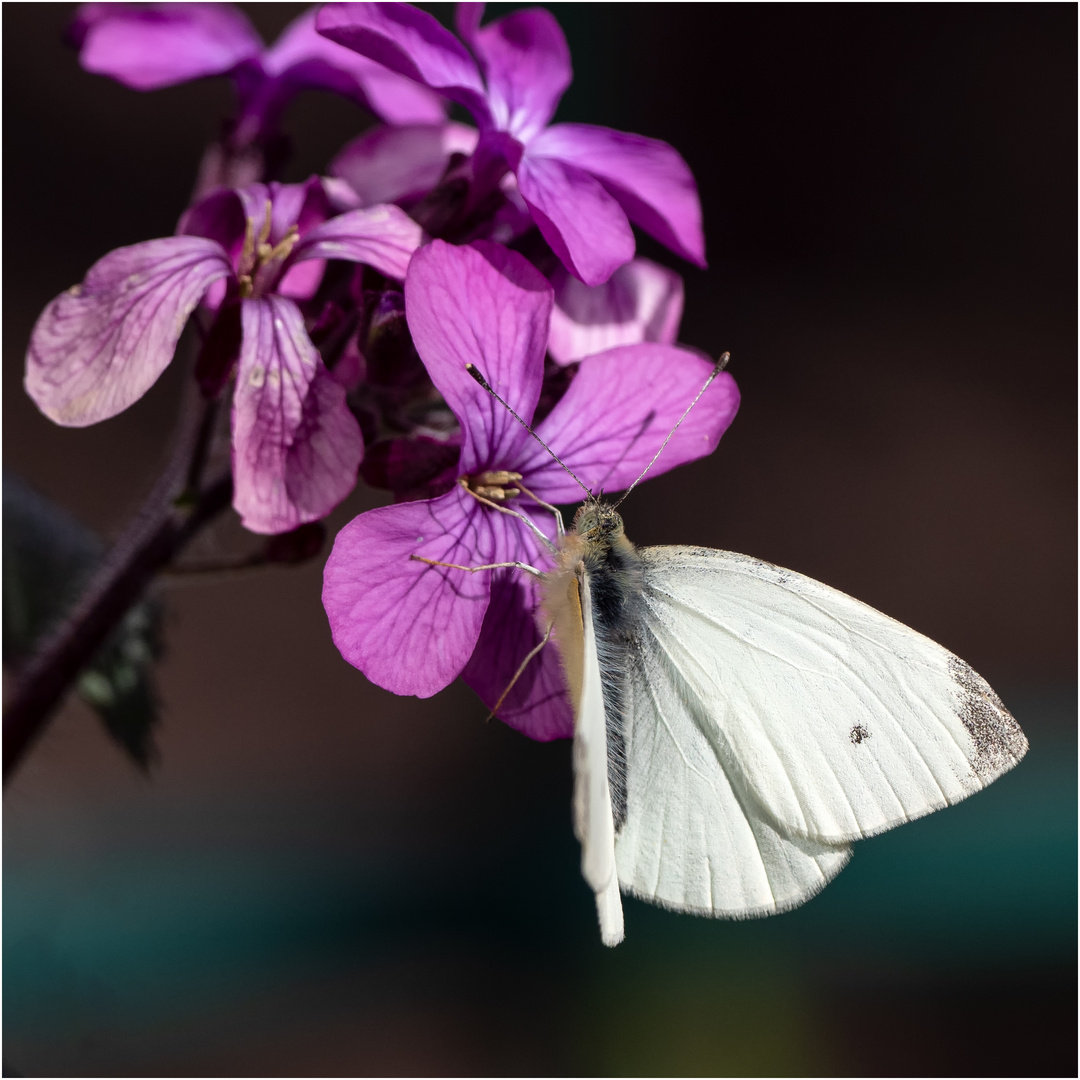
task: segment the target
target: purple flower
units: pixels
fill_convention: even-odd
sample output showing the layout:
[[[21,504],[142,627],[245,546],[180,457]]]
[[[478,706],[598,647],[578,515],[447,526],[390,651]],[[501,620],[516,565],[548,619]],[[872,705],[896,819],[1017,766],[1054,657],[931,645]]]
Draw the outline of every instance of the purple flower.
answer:
[[[570,271],[590,286],[602,283],[635,254],[631,221],[691,262],[705,266],[700,204],[694,180],[683,158],[667,143],[597,126],[577,124],[548,125],[572,76],[567,43],[553,15],[540,8],[521,9],[480,28],[483,4],[459,4],[457,28],[477,59],[431,15],[404,3],[329,3],[322,8],[315,23],[319,32],[467,107],[479,124],[480,138],[474,161],[477,182],[495,184],[508,169],[544,238]]]
[[[477,145],[478,131],[460,123],[448,122],[441,124],[425,124],[379,127],[362,135],[345,145],[329,165],[329,173],[346,181],[365,206],[375,203],[412,203],[427,194],[443,177],[452,153],[472,154]]]
[[[315,178],[304,185],[259,185],[214,194],[189,211],[181,225],[184,234],[113,250],[91,268],[82,284],[63,292],[44,311],[34,327],[27,356],[26,390],[41,410],[59,425],[81,427],[112,417],[142,397],[169,364],[188,317],[216,283],[220,308],[200,359],[200,382],[215,392],[236,370],[232,415],[234,504],[248,530],[278,534],[323,516],[353,489],[364,446],[358,425],[345,403],[345,389],[328,371],[310,339],[298,304],[284,292],[308,296],[315,286],[307,267],[320,274],[323,260],[336,259],[367,264],[400,280],[421,238],[421,229],[396,206],[352,210],[324,221],[330,210],[323,184]],[[206,357],[216,355],[216,367],[205,371]]]
[[[275,130],[286,105],[299,90],[314,88],[333,91],[352,99],[389,123],[438,123],[445,117],[442,105],[430,91],[316,34],[314,7],[291,22],[272,47],[267,48],[242,12],[231,4],[203,3],[171,3],[153,4],[93,3],[79,7],[69,34],[79,49],[84,70],[109,76],[136,90],[152,90],[207,76],[231,75],[239,97],[238,135],[242,143]]]
[[[396,693],[430,697],[461,674],[490,708],[497,702],[523,658],[543,637],[537,624],[538,597],[532,577],[514,570],[469,573],[416,561],[412,556],[469,566],[512,561],[549,567],[551,551],[534,530],[555,536],[553,517],[525,494],[555,505],[581,500],[582,490],[522,426],[469,376],[464,365],[472,362],[521,417],[531,421],[540,393],[553,299],[551,285],[521,256],[486,240],[458,248],[437,240],[414,256],[405,284],[406,315],[413,339],[434,383],[462,427],[461,453],[454,490],[437,498],[397,504],[361,514],[339,533],[325,570],[323,598],[335,642],[344,657],[377,684]],[[538,436],[594,491],[625,488],[640,474],[706,378],[711,364],[694,353],[667,344],[639,344],[618,347],[583,360],[565,395],[537,427]],[[554,648],[545,648],[526,670],[498,714],[506,723],[541,741],[571,735],[572,721]],[[726,373],[710,387],[653,467],[656,474],[711,452],[736,412],[739,391]],[[521,517],[492,508],[493,500]]]
[[[676,340],[683,309],[684,295],[682,279],[676,272],[644,258],[636,258],[617,270],[605,284],[592,287],[585,285],[560,267],[552,276],[555,298],[548,348],[551,357],[561,366],[587,356],[619,345],[652,342],[671,344]]]

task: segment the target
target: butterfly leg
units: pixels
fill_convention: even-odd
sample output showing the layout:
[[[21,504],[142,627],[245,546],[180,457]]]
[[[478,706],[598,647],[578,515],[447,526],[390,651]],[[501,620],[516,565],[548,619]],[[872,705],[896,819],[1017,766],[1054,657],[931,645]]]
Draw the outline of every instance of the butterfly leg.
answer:
[[[486,564],[475,566],[467,566],[430,559],[415,555],[410,555],[411,560],[423,562],[433,566],[440,566],[472,572],[476,572],[504,568],[515,568],[531,574],[539,578],[544,576],[542,571],[528,564],[514,561]]]
[[[491,709],[486,721],[489,721],[494,718],[508,695],[531,661],[546,645],[550,639],[554,628],[554,622],[552,622],[540,643],[531,650],[522,661],[514,675],[496,703]]]
[[[539,506],[551,512],[554,517],[555,521],[558,539],[561,541],[565,535],[565,524],[560,510],[556,507],[540,499],[528,489],[518,480],[516,484],[519,490],[530,498]]]
[[[519,519],[539,538],[550,552],[554,553],[558,550],[556,546],[529,517],[523,514],[495,502],[472,490],[465,481],[467,479],[462,477],[462,485],[465,491],[479,502],[495,510]],[[561,516],[556,519],[561,525]]]

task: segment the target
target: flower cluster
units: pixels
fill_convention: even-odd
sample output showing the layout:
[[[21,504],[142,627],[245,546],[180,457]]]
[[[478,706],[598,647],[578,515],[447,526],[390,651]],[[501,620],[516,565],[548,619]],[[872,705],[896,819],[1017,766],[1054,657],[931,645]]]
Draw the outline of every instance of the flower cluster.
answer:
[[[654,342],[618,346],[582,359],[567,390],[534,429],[565,470],[521,424],[470,377],[465,365],[475,364],[523,421],[534,422],[544,383],[544,354],[549,335],[554,290],[522,255],[485,240],[460,248],[436,240],[414,255],[404,289],[411,337],[435,385],[461,426],[461,448],[452,488],[437,498],[401,503],[359,515],[338,536],[325,572],[323,599],[338,649],[373,681],[397,693],[431,696],[461,674],[490,708],[498,702],[522,660],[541,640],[536,618],[539,600],[531,579],[510,569],[472,575],[419,560],[467,565],[513,562],[544,566],[550,555],[536,533],[555,534],[550,514],[540,506],[580,501],[581,490],[567,468],[593,491],[624,489],[642,472],[709,373],[713,365],[689,350]],[[499,712],[500,718],[539,740],[571,735],[572,722],[556,655],[546,649],[518,680]],[[659,472],[711,452],[736,412],[739,397],[731,376],[720,376],[679,429],[654,468]]]
[[[395,504],[360,515],[338,535],[325,572],[324,603],[341,654],[376,683],[398,693],[430,696],[460,675],[493,707],[539,637],[533,581],[509,569],[472,574],[433,564],[549,563],[554,529],[550,506],[578,500],[581,488],[522,424],[467,373],[474,363],[498,394],[591,491],[625,488],[647,464],[708,374],[711,362],[675,344],[684,298],[678,273],[635,255],[634,225],[696,265],[705,265],[700,207],[691,170],[672,147],[656,140],[590,125],[551,122],[572,76],[566,39],[550,12],[530,7],[482,25],[483,4],[459,4],[456,37],[428,13],[403,3],[344,3],[304,13],[267,49],[240,11],[227,4],[85,4],[70,30],[84,68],[143,91],[217,74],[234,81],[237,109],[203,159],[192,200],[173,235],[110,252],[44,310],[33,332],[27,354],[26,389],[42,411],[60,425],[83,426],[112,417],[142,397],[172,359],[189,319],[199,339],[193,374],[206,401],[230,400],[234,506],[248,530],[276,536],[322,519],[350,493],[358,478],[393,492]],[[295,185],[275,182],[288,148],[279,124],[291,95],[310,86],[341,93],[367,108],[379,123],[341,149],[323,175]],[[549,648],[530,666],[499,708],[500,718],[539,740],[567,736],[572,723],[556,658]],[[726,374],[714,382],[652,470],[658,472],[711,452],[739,405],[735,383]],[[447,119],[450,103],[465,107],[475,127]]]

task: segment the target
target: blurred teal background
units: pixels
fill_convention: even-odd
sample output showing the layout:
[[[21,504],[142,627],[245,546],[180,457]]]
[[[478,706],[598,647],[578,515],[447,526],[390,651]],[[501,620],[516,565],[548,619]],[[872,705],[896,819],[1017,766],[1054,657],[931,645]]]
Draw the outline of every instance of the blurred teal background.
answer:
[[[160,765],[145,779],[122,758],[86,707],[69,701],[7,791],[4,818],[4,1069],[20,1075],[1073,1075],[1076,1070],[1076,9],[1067,6],[554,5],[575,56],[576,79],[559,116],[666,138],[686,156],[702,187],[711,269],[688,269],[683,340],[715,353],[730,348],[745,404],[716,456],[646,484],[625,507],[628,532],[637,543],[698,543],[750,552],[837,585],[948,645],[996,686],[1033,744],[1020,767],[968,802],[858,845],[850,866],[806,907],[774,919],[726,924],[670,914],[628,899],[626,943],[604,950],[570,826],[569,746],[533,744],[495,723],[462,685],[431,700],[397,699],[370,686],[334,652],[319,601],[321,565],[167,587]],[[141,95],[82,73],[58,39],[71,5],[7,5],[4,14],[5,165],[4,462],[105,536],[115,535],[159,469],[178,400],[179,371],[169,371],[139,405],[107,424],[77,432],[52,427],[20,390],[24,344],[40,307],[112,247],[170,233],[189,193],[199,152],[229,105],[220,80]],[[297,102],[287,120],[297,144],[290,180],[313,171],[369,120],[354,107],[314,93]],[[271,38],[301,5],[248,5],[247,11]],[[242,551],[241,530],[225,521],[197,554]],[[381,499],[361,490],[333,515],[332,530]]]
[[[731,923],[679,917],[629,899],[626,943],[611,952],[600,946],[568,819],[568,756],[565,745],[534,747],[498,728],[466,735],[481,760],[467,793],[443,778],[441,795],[386,812],[386,800],[277,791],[246,798],[169,793],[156,783],[141,791],[9,810],[5,878],[5,1052],[14,1064],[28,1059],[46,1074],[289,1075],[401,1074],[658,1075],[1061,1075],[1068,1066],[1067,1032],[1074,1021],[1076,787],[1075,694],[1008,700],[1033,737],[1023,766],[965,804],[857,845],[854,861],[816,900],[780,918]]]

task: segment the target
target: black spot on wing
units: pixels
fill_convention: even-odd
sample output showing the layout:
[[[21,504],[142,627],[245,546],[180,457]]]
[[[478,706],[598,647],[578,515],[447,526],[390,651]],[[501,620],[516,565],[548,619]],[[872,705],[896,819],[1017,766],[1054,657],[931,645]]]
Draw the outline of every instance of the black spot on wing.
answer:
[[[870,737],[870,732],[866,727],[860,724],[856,724],[850,731],[850,740],[852,744],[857,745],[861,744],[864,740]]]

